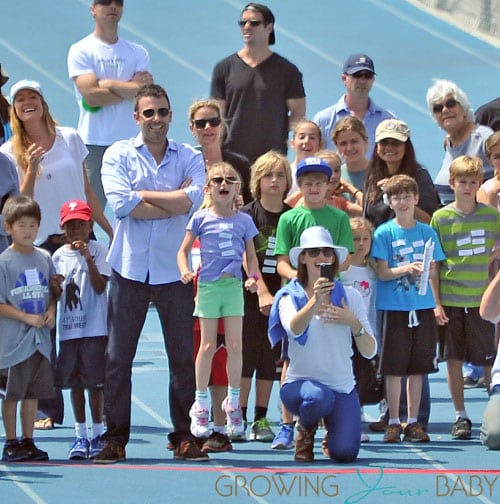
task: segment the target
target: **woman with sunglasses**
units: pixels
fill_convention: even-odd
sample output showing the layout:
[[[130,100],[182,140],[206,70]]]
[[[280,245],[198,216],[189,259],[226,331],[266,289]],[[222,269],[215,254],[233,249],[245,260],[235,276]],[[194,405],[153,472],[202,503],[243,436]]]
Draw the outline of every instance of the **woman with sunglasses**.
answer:
[[[404,121],[393,119],[386,119],[377,126],[375,136],[376,145],[371,159],[368,166],[368,170],[365,181],[364,200],[363,199],[364,216],[376,227],[394,217],[393,212],[383,199],[383,187],[388,178],[397,174],[404,174],[412,177],[416,180],[419,190],[419,200],[415,210],[415,219],[428,224],[433,213],[439,206],[439,200],[429,173],[417,162],[413,145],[410,138],[410,130]]]
[[[198,100],[193,103],[189,110],[189,127],[194,137],[199,143],[200,148],[203,153],[207,170],[214,163],[226,162],[232,165],[236,170],[240,176],[242,182],[241,193],[244,205],[252,201],[250,189],[250,162],[243,156],[230,151],[222,147],[225,131],[225,123],[222,117],[220,106],[216,100],[210,99],[208,100]]]
[[[493,175],[493,171],[485,153],[485,141],[494,132],[489,127],[475,124],[473,111],[465,92],[454,83],[447,80],[437,80],[427,91],[427,104],[432,117],[436,122],[447,134],[444,141],[445,155],[442,162],[441,168],[434,182],[442,204],[447,204],[454,200],[454,194],[449,185],[449,166],[454,159],[462,155],[474,156],[482,158],[484,169],[484,180],[490,179]]]
[[[375,355],[377,348],[360,293],[351,287],[345,287],[335,279],[340,264],[344,262],[349,253],[346,248],[334,245],[330,233],[321,226],[314,226],[305,230],[300,237],[300,244],[290,250],[290,262],[297,270],[297,277],[276,293],[269,321],[269,337],[274,345],[284,338],[290,362],[280,393],[281,400],[286,408],[298,417],[295,447],[295,460],[299,462],[310,462],[314,460],[314,438],[318,422],[323,418],[328,437],[323,452],[337,462],[348,463],[355,460],[359,452],[361,431],[360,406],[351,360],[353,339],[361,354],[370,359]],[[326,273],[325,264],[331,270]]]

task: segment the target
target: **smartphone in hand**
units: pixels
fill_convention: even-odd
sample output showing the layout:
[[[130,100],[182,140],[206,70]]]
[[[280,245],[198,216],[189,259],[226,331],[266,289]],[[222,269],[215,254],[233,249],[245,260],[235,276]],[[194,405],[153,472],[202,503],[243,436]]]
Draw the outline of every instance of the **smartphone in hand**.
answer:
[[[334,281],[333,274],[333,267],[332,263],[321,263],[320,266],[320,273],[321,277],[325,277],[326,278],[330,281]]]

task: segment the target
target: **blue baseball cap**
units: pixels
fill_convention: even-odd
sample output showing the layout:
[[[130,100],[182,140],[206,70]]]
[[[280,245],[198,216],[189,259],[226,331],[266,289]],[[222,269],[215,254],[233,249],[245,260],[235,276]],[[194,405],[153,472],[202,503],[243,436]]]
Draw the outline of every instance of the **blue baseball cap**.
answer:
[[[348,57],[344,63],[343,68],[343,73],[350,75],[364,70],[369,71],[375,74],[374,64],[372,59],[368,55],[364,54],[355,54]]]
[[[296,176],[297,178],[304,174],[313,172],[325,174],[329,179],[332,175],[332,171],[330,167],[326,161],[317,157],[308,157],[299,162],[297,166]]]

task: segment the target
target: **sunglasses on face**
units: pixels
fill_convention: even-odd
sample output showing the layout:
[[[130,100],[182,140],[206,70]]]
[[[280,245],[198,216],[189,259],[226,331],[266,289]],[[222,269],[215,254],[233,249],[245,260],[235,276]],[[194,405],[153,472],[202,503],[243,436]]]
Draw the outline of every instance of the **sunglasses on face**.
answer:
[[[240,20],[239,19],[238,24],[240,27],[245,27],[246,24],[249,23],[251,27],[255,27],[259,26],[264,23],[264,21],[254,20]]]
[[[212,127],[214,127],[218,126],[221,122],[221,118],[219,117],[212,117],[214,118],[205,119],[201,119],[193,120],[193,122],[194,126],[198,129],[203,129],[206,127],[207,123]]]
[[[459,102],[454,98],[450,98],[443,103],[434,104],[433,106],[433,110],[434,114],[441,113],[443,110],[445,106],[448,110],[456,106]]]
[[[366,71],[358,71],[350,76],[356,79],[360,79],[363,78],[369,80],[373,79],[374,75],[372,72]]]
[[[318,257],[321,253],[322,253],[324,257],[333,257],[335,251],[331,248],[308,248],[310,249],[306,249],[306,252],[309,257],[314,258]]]
[[[112,5],[110,4],[114,2],[113,1],[119,6],[123,6],[123,0],[100,0],[97,2],[94,3],[105,5]]]
[[[237,178],[229,176],[229,177],[216,176],[211,178],[210,181],[216,185],[220,185],[224,182],[227,184],[236,184],[239,182]]]
[[[144,117],[148,119],[153,117],[156,113],[162,117],[167,117],[171,111],[167,108],[160,108],[158,109],[146,109],[141,112],[141,113]]]

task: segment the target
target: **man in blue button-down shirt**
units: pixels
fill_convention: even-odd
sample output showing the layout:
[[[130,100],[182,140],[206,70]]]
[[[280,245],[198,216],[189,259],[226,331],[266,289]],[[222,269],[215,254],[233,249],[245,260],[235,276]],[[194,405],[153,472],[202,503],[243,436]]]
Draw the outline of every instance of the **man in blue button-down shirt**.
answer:
[[[116,142],[107,149],[103,158],[102,181],[108,202],[115,215],[114,236],[108,256],[112,271],[109,295],[109,337],[104,394],[107,431],[103,436],[104,448],[93,460],[97,463],[110,463],[125,460],[125,449],[130,433],[131,385],[131,372],[133,360],[150,301],[155,304],[161,322],[170,369],[170,411],[174,429],[169,438],[176,458],[195,460],[207,460],[207,456],[200,451],[190,433],[189,410],[194,394],[193,341],[193,284],[182,284],[176,262],[176,254],[183,238],[189,217],[202,204],[205,169],[202,154],[187,145],[166,139],[172,115],[168,96],[162,87],[154,84],[142,87],[136,96],[134,117],[141,131],[135,138]]]
[[[321,128],[326,148],[336,150],[332,137],[334,126],[338,120],[349,115],[354,115],[362,121],[366,129],[369,140],[368,156],[371,157],[375,143],[375,131],[378,124],[384,119],[395,118],[391,112],[375,104],[369,95],[375,80],[375,73],[374,64],[371,58],[365,54],[355,54],[348,57],[343,66],[342,80],[346,88],[346,93],[340,97],[337,103],[319,112],[314,116],[314,120]]]

